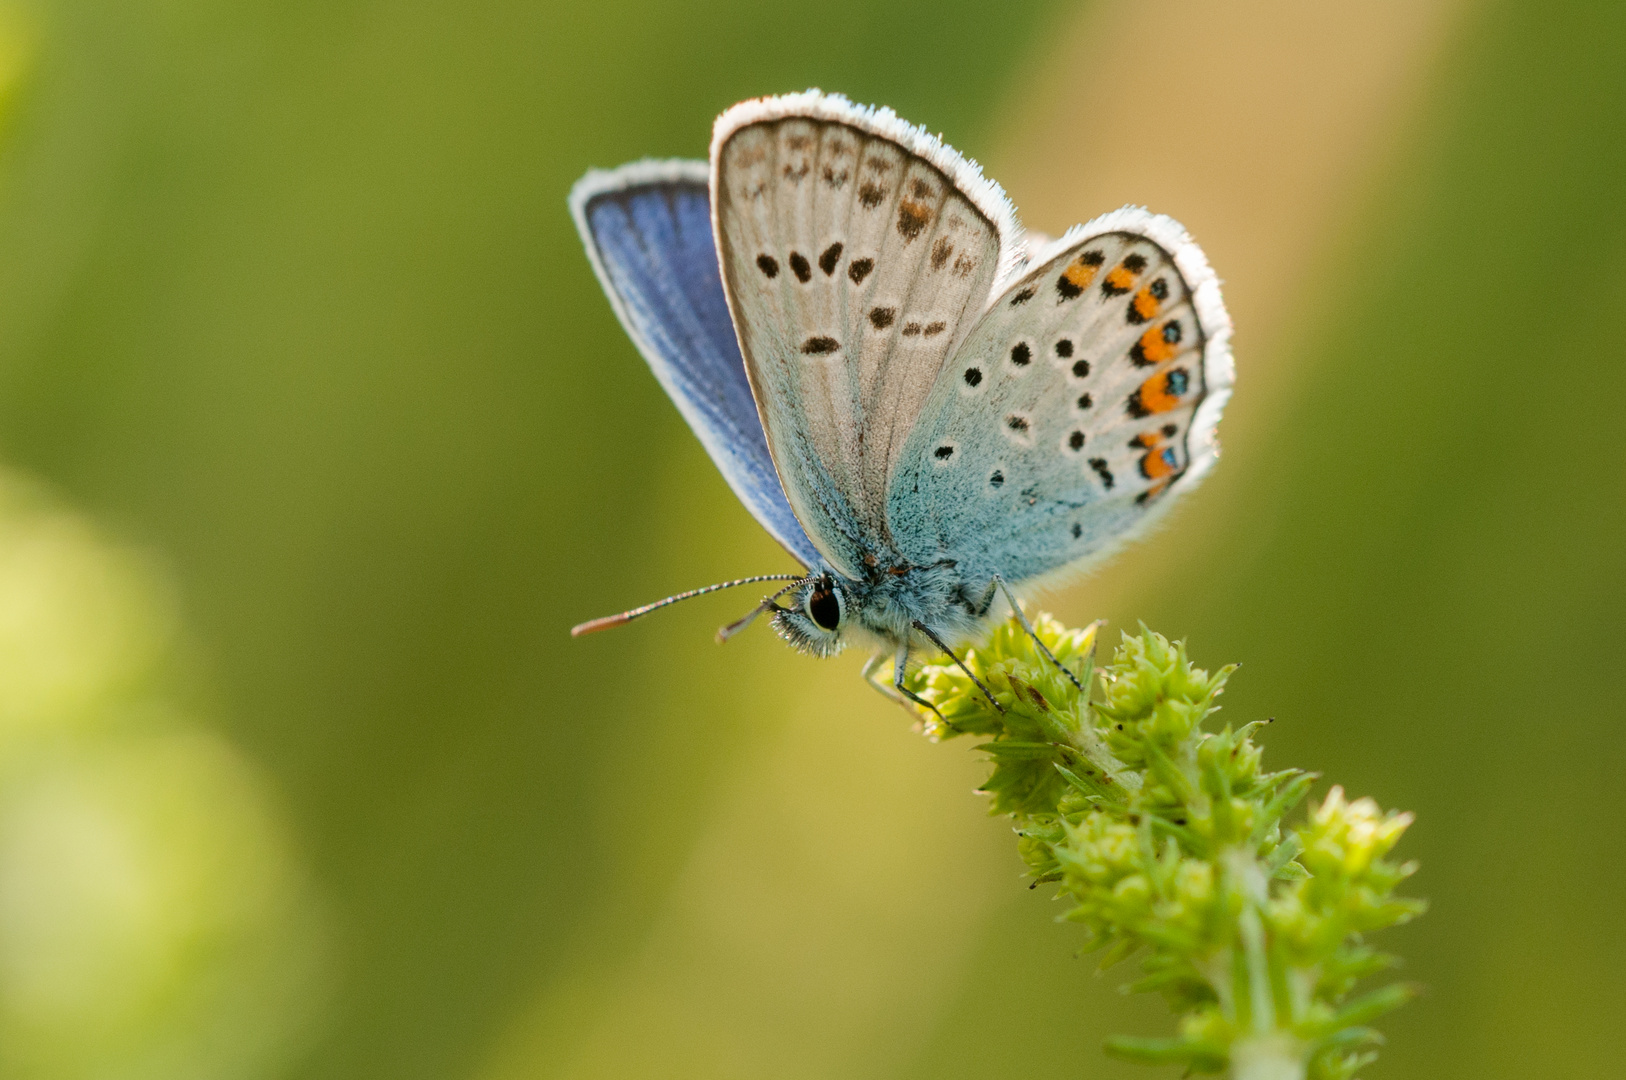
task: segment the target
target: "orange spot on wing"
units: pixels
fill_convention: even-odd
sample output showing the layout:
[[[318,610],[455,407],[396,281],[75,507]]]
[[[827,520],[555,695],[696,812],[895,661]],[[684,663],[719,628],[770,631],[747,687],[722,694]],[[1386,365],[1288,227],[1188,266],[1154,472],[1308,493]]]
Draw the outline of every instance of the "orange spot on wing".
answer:
[[[1179,342],[1169,342],[1165,337],[1161,325],[1147,330],[1139,339],[1132,352],[1132,357],[1137,363],[1145,365],[1156,365],[1175,356],[1179,350]]]
[[[1145,287],[1138,291],[1132,301],[1135,317],[1132,321],[1139,322],[1145,322],[1156,316],[1160,308],[1160,302],[1157,297],[1152,294],[1150,287]]]
[[[1088,287],[1093,280],[1097,271],[1097,266],[1087,264],[1081,259],[1075,259],[1068,266],[1063,274],[1064,279],[1076,290],[1081,291]]]
[[[1165,443],[1163,431],[1153,430],[1138,435],[1130,441],[1130,446],[1143,448],[1148,451],[1139,458],[1138,467],[1142,477],[1154,482],[1137,497],[1137,502],[1143,503],[1154,498],[1167,488],[1180,474],[1180,465],[1177,449],[1171,444]]]
[[[1144,455],[1140,462],[1141,473],[1148,479],[1161,480],[1173,474],[1176,469],[1176,459],[1172,448],[1167,447],[1160,450],[1155,449]]]
[[[1179,406],[1181,397],[1189,390],[1189,374],[1184,368],[1175,368],[1153,376],[1145,381],[1131,396],[1129,404],[1130,415],[1143,416],[1169,411]]]
[[[1131,290],[1136,279],[1136,275],[1121,265],[1109,272],[1103,285],[1111,294],[1120,295]]]

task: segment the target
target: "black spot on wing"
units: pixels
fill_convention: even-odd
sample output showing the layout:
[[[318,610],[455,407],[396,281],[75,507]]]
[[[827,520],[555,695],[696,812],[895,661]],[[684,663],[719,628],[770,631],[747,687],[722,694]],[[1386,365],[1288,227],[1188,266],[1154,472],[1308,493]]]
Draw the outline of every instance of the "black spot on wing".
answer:
[[[1109,490],[1114,486],[1115,480],[1106,460],[1102,458],[1091,458],[1088,463],[1100,478],[1105,488]]]
[[[807,283],[811,278],[811,267],[807,259],[798,252],[792,252],[787,260],[794,274],[800,282]]]
[[[809,337],[800,348],[801,353],[808,355],[822,355],[834,352],[841,347],[835,339],[825,336]]]
[[[896,309],[892,307],[875,307],[870,310],[868,318],[875,329],[884,329],[892,325],[895,320]]]
[[[868,257],[851,261],[848,271],[849,278],[855,285],[859,284],[874,270],[874,261]]]
[[[820,268],[827,277],[832,276],[839,262],[843,249],[843,243],[835,242],[828,247],[820,256],[818,262]]]
[[[899,233],[907,243],[919,237],[931,220],[933,215],[931,208],[921,203],[904,200],[899,203],[896,226]]]

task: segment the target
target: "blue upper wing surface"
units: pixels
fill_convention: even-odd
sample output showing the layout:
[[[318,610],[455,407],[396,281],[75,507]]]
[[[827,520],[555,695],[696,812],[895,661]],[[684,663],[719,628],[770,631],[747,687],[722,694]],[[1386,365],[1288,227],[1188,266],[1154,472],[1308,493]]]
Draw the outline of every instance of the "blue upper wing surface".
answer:
[[[569,203],[593,265],[619,319],[739,499],[780,544],[808,568],[820,563],[819,555],[789,505],[769,451],[723,289],[712,228],[707,163],[695,161],[645,161],[607,172],[591,171],[573,189]]]

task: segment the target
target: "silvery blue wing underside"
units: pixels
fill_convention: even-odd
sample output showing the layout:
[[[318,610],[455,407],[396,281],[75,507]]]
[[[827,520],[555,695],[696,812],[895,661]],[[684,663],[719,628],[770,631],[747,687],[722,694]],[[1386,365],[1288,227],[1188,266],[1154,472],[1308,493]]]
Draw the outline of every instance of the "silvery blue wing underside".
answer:
[[[771,535],[806,567],[817,566],[822,561],[788,503],[766,441],[722,285],[712,227],[707,163],[686,161],[647,161],[586,175],[571,192],[570,206],[597,274],[621,322],[737,496]]]

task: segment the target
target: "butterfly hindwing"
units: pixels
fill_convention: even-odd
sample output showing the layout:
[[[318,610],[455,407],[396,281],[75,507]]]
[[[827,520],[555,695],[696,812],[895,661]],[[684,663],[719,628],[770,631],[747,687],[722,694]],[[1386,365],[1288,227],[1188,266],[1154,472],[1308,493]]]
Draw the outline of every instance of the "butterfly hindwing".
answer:
[[[862,559],[889,545],[886,496],[889,478],[946,359],[982,310],[1016,231],[1007,202],[977,170],[940,143],[885,112],[862,111],[841,99],[809,94],[744,103],[718,120],[712,151],[714,218],[724,282],[769,443],[791,504],[816,545],[835,568],[852,578],[863,574]]]
[[[735,493],[762,525],[804,565],[813,566],[819,556],[793,513],[776,474],[741,357],[721,281],[712,230],[707,164],[688,161],[645,161],[607,172],[590,172],[572,189],[570,205],[594,268],[621,322]]]
[[[996,573],[1016,583],[1107,553],[1158,515],[1177,492],[1191,486],[1214,460],[1214,425],[1230,387],[1229,326],[1212,273],[1195,245],[1172,220],[1128,207],[1076,231],[1037,255],[1034,265],[992,303],[943,372],[898,463],[887,509],[902,555],[917,566],[952,557],[966,579],[983,582]]]

